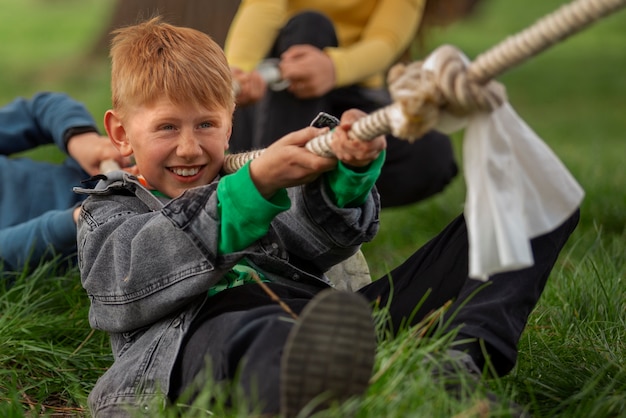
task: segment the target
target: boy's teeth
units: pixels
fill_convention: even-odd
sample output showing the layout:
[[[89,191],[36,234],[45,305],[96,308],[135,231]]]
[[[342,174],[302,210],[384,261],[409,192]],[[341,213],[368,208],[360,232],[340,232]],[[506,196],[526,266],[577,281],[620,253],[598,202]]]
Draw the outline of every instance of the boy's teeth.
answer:
[[[172,171],[176,174],[182,176],[192,176],[198,173],[200,169],[196,168],[188,168],[190,169],[184,168],[174,168],[170,170]]]

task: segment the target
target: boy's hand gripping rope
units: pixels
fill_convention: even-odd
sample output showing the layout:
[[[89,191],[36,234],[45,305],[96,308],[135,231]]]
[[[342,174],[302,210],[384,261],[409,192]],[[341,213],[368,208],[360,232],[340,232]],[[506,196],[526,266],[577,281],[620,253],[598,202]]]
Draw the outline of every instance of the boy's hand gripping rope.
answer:
[[[422,69],[422,62],[415,62],[405,66],[400,63],[390,70],[388,77],[393,103],[362,118],[352,125],[348,135],[353,138],[366,141],[387,133],[412,142],[437,125],[441,110],[460,115],[481,111],[490,112],[506,101],[505,88],[493,79],[498,75],[538,54],[553,45],[580,31],[598,20],[626,6],[626,0],[576,0],[551,13],[523,31],[506,39],[477,57],[473,62],[466,64],[458,50],[450,45],[438,48],[433,71]],[[263,149],[254,151],[227,155],[224,162],[224,171],[231,174],[262,153]],[[319,156],[333,156],[330,146],[333,134],[329,132],[312,139],[305,147]]]

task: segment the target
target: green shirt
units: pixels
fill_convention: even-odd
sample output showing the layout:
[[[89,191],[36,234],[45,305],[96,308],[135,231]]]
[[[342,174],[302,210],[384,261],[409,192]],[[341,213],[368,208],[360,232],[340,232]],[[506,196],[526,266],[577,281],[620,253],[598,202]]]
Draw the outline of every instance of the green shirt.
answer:
[[[247,284],[255,283],[255,275],[263,282],[271,282],[265,276],[248,265],[247,260],[244,258],[228,272],[224,276],[218,283],[210,288],[208,292],[209,296],[212,296],[226,289],[227,289]]]

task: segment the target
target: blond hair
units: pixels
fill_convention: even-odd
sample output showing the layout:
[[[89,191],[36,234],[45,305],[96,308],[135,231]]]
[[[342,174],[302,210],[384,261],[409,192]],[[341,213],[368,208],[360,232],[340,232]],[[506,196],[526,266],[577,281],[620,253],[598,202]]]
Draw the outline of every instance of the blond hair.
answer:
[[[145,22],[113,31],[113,37],[110,54],[112,67],[111,72],[112,107],[123,116],[130,106],[146,105],[164,97],[176,104],[191,103],[213,109],[217,107],[225,108],[232,112],[234,108],[234,100],[231,73],[222,48],[206,34],[194,29],[174,26],[161,21],[159,16]]]

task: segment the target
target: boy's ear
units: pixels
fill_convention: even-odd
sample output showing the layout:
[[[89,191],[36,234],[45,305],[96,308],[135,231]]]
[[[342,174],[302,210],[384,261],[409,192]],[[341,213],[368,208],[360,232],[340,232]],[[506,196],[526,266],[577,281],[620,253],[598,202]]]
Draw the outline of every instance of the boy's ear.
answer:
[[[111,141],[123,156],[127,157],[133,154],[133,151],[127,137],[126,132],[121,119],[114,110],[107,110],[104,117],[104,127]]]

